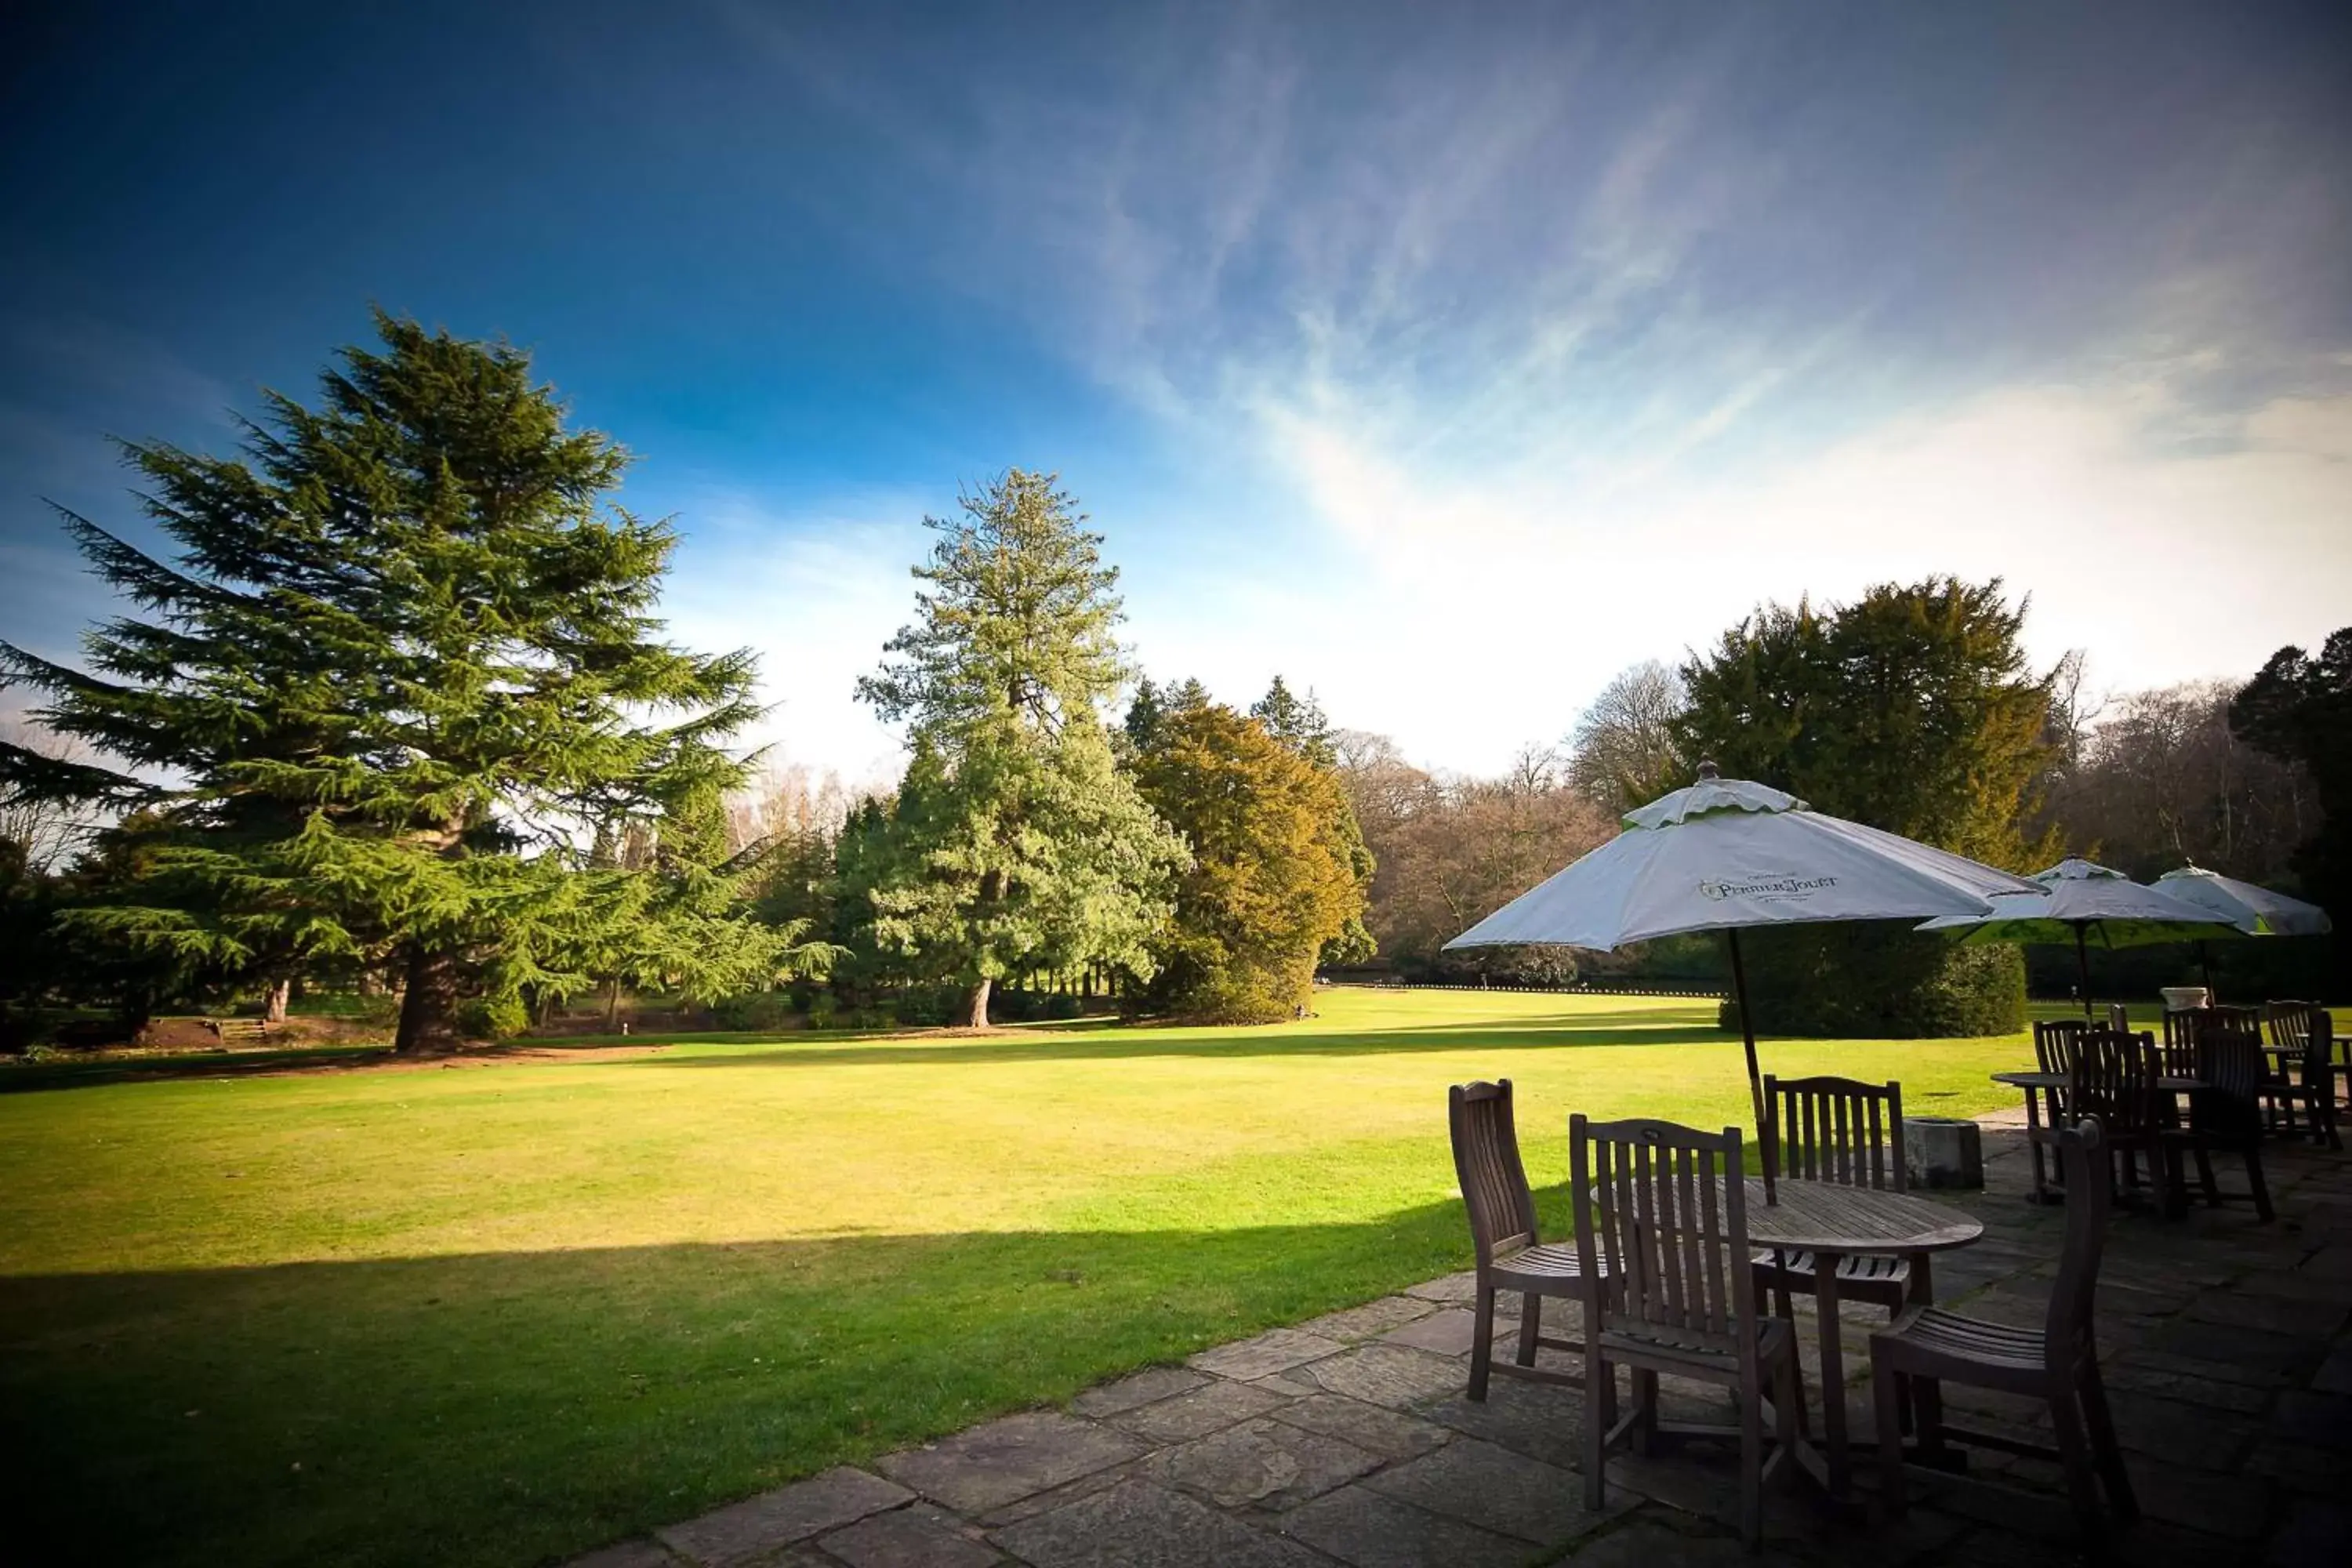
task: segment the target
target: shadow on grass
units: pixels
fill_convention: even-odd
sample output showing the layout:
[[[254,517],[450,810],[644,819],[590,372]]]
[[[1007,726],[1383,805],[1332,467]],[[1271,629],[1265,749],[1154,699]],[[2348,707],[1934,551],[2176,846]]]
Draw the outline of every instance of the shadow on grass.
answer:
[[[1035,1062],[1163,1057],[1226,1058],[1448,1053],[1477,1048],[1626,1047],[1722,1044],[1738,1037],[1710,1026],[1656,1024],[1656,1014],[1578,1015],[1572,1024],[1507,1020],[1340,1032],[1313,1032],[1294,1025],[1276,1025],[1217,1037],[1188,1038],[1160,1029],[1071,1034],[883,1041],[868,1045],[817,1043],[803,1050],[794,1041],[755,1051],[662,1058],[661,1066],[698,1068],[940,1064],[944,1059],[982,1062]]]
[[[0,1488],[12,1540],[58,1544],[42,1562],[518,1565],[558,1559],[839,1463],[859,1461],[1014,1407],[1059,1400],[1104,1377],[1381,1294],[1468,1262],[1459,1204],[1445,1201],[1348,1224],[1219,1230],[929,1235],[532,1252],[186,1271],[0,1279]]]
[[[1209,1038],[1184,1038],[1182,1028],[1091,1019],[1020,1026],[998,1035],[908,1032],[875,1037],[864,1032],[725,1033],[524,1039],[443,1058],[403,1058],[383,1046],[329,1046],[22,1063],[0,1068],[0,1094],[125,1083],[385,1068],[426,1070],[557,1059],[593,1059],[601,1053],[662,1066],[935,1065],[946,1058],[979,1062],[1055,1061],[1154,1057],[1243,1058],[1264,1055],[1358,1055],[1581,1046],[1671,1046],[1725,1042],[1737,1037],[1706,1025],[1661,1022],[1660,1010],[1628,1010],[1414,1025],[1339,1032],[1286,1023],[1244,1028]],[[662,1053],[677,1047],[744,1047],[743,1051],[681,1058]]]

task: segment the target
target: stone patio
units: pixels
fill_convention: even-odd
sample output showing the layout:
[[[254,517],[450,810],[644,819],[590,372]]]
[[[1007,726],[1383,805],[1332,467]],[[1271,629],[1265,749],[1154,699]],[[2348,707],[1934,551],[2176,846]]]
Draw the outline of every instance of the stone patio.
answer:
[[[578,1560],[572,1568],[966,1568],[1025,1563],[1034,1568],[1308,1568],[1571,1563],[1580,1566],[1748,1563],[1729,1525],[1737,1490],[1727,1449],[1707,1445],[1611,1461],[1607,1507],[1586,1511],[1577,1458],[1583,1400],[1575,1391],[1497,1378],[1484,1405],[1463,1397],[1473,1318],[1466,1272],[1087,1390],[1063,1410],[1021,1412],[858,1468],[842,1468]],[[2147,1212],[2117,1212],[2099,1289],[2100,1341],[2116,1415],[2146,1519],[2119,1541],[2126,1563],[2338,1564],[2352,1551],[2352,1160],[2282,1147],[2268,1161],[2279,1220],[2263,1226],[2241,1203],[2168,1223]],[[2074,1560],[2075,1531],[2054,1465],[1983,1455],[1965,1477],[1915,1474],[1908,1513],[1890,1527],[1873,1510],[1866,1338],[1880,1314],[1861,1309],[1843,1326],[1863,1501],[1841,1510],[1801,1484],[1768,1494],[1766,1563],[2031,1566]],[[2023,1147],[2013,1123],[1987,1121],[1987,1191],[1964,1200],[1987,1224],[1983,1241],[1937,1261],[1937,1297],[1983,1317],[2038,1322],[2054,1264],[2062,1212],[2029,1205]],[[2046,1418],[2021,1403],[1953,1386],[1946,1403],[1971,1425],[2046,1429]],[[1666,1405],[1721,1410],[1718,1392],[1667,1383]],[[1818,1368],[1809,1352],[1806,1372],[1818,1431]]]

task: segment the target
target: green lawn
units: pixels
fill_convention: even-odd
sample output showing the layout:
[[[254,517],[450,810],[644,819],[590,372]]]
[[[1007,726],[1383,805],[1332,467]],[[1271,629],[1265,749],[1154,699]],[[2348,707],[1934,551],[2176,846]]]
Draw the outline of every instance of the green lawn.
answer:
[[[1349,989],[1323,994],[1318,1020],[1251,1031],[1060,1026],[965,1040],[809,1036],[475,1065],[103,1083],[0,1094],[0,1486],[13,1539],[68,1531],[88,1561],[521,1564],[560,1556],[1016,1405],[1060,1399],[1106,1375],[1376,1295],[1468,1261],[1444,1127],[1444,1086],[1477,1076],[1515,1078],[1532,1177],[1555,1190],[1564,1178],[1567,1113],[1655,1113],[1711,1127],[1747,1119],[1738,1042],[1714,1030],[1712,1003]],[[1984,1077],[2029,1055],[2014,1040],[1765,1044],[1767,1068],[1900,1078],[1915,1110],[1970,1114],[2008,1101]]]

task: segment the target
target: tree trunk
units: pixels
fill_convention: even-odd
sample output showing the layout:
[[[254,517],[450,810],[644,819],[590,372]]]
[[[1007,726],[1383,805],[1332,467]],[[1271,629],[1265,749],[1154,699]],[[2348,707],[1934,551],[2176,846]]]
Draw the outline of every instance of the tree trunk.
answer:
[[[454,953],[431,950],[420,943],[410,946],[405,967],[405,985],[394,1049],[402,1055],[425,1055],[456,1050],[465,1043],[458,1030],[456,1016],[460,995],[458,962]]]
[[[988,1008],[992,981],[983,976],[967,993],[963,1027],[984,1028],[988,1026]]]
[[[265,1018],[266,1026],[282,1026],[286,1021],[291,984],[290,979],[282,977],[271,984],[267,995]]]

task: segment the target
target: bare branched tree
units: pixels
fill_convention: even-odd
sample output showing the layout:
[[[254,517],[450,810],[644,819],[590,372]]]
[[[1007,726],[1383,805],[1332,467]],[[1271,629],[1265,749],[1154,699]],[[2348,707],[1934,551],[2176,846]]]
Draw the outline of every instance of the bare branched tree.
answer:
[[[0,786],[0,838],[21,847],[27,868],[44,872],[62,868],[99,824],[89,819],[88,808]],[[90,749],[78,738],[60,734],[21,714],[0,719],[0,743],[60,763],[85,763],[90,759]]]
[[[1574,788],[1593,804],[1612,812],[1626,811],[1688,780],[1673,726],[1688,704],[1682,677],[1673,668],[1654,659],[1634,665],[1614,676],[1579,719],[1569,740],[1569,780]]]

